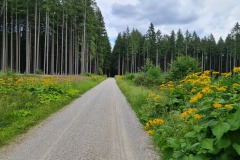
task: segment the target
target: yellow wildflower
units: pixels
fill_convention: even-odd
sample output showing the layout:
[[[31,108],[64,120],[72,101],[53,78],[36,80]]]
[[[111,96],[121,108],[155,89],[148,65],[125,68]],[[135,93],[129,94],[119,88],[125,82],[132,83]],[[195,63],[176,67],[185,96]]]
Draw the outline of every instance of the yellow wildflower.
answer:
[[[231,86],[233,86],[233,88],[235,88],[239,87],[239,84],[235,83]]]
[[[221,73],[218,72],[212,72],[212,74],[217,75]]]
[[[226,91],[227,89],[228,88],[224,86],[216,89],[219,91]]]
[[[148,135],[152,135],[154,133],[153,130],[148,130],[147,133]]]
[[[211,92],[211,89],[208,87],[207,87],[203,89],[202,90],[201,92],[205,94],[207,94]]]
[[[184,118],[188,116],[188,112],[186,111],[182,113],[181,113],[180,117],[181,115],[181,118]]]
[[[234,67],[233,72],[236,72],[234,73],[239,72],[240,72],[240,67]]]
[[[222,107],[222,104],[217,103],[212,105],[214,106],[213,107],[217,109]]]
[[[229,77],[232,76],[232,73],[230,72],[226,74],[225,77]]]
[[[201,117],[201,115],[199,114],[194,114],[194,118],[196,119],[200,119]]]
[[[230,104],[226,104],[225,107],[228,109],[232,109],[233,108]]]
[[[202,98],[203,95],[201,93],[197,93],[197,95],[191,98],[189,102],[191,103],[195,103],[197,101]]]
[[[206,75],[209,75],[211,71],[209,70],[208,70],[204,71],[205,76]]]

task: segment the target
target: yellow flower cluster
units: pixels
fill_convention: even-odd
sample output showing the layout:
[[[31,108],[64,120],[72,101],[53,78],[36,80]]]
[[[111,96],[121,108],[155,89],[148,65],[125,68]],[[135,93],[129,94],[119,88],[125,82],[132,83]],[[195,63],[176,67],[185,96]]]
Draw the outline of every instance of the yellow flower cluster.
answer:
[[[181,116],[180,114],[181,118],[185,118],[189,115],[191,115],[196,112],[197,112],[197,109],[195,108],[189,108],[186,112],[185,110],[182,114],[181,112]]]
[[[163,91],[165,89],[169,89],[170,90],[174,89],[174,83],[171,81],[167,82],[169,83],[165,83],[161,85],[160,86],[160,90]]]
[[[144,128],[145,130],[149,130],[149,128],[157,125],[161,125],[164,124],[164,120],[156,118],[157,119],[150,120],[147,122]]]
[[[221,72],[212,72],[212,74],[217,75],[221,74],[219,73]]]
[[[240,67],[234,67],[233,72],[237,73],[240,72]]]
[[[223,91],[223,92],[227,90],[227,87],[225,86],[217,88],[215,88],[219,91]]]
[[[186,78],[181,81],[181,83],[189,83],[195,86],[198,85],[205,86],[209,84],[210,84],[211,80],[211,78],[208,71],[205,71],[204,74],[202,74],[199,72],[192,74],[188,75]]]
[[[194,119],[201,119],[201,115],[199,114],[194,114]]]
[[[6,83],[4,79],[0,79],[0,85],[5,85]]]
[[[149,135],[153,135],[154,131],[153,133],[153,130],[148,130],[147,133]]]
[[[207,94],[211,92],[212,91],[210,87],[205,87],[204,90],[203,88],[201,92],[204,94]]]
[[[231,77],[232,75],[232,73],[230,72],[228,73],[223,73],[220,75],[227,77]]]
[[[235,89],[238,88],[240,85],[236,83],[235,83],[231,86]]]
[[[202,95],[199,91],[199,94],[198,92],[196,96],[195,94],[195,96],[191,98],[189,102],[191,103],[195,103],[196,102],[203,97],[203,93]]]
[[[16,89],[18,87],[35,86],[42,86],[46,87],[53,86],[59,84],[63,85],[64,84],[69,84],[72,80],[73,82],[72,78],[68,77],[63,77],[65,76],[60,77],[56,76],[42,76],[40,77],[18,77],[14,79],[12,78],[11,77],[4,80],[5,79],[0,79],[0,84],[3,85],[8,85],[6,86],[14,88]]]
[[[152,102],[155,107],[159,104],[158,102],[160,98],[160,95],[154,93],[150,93],[146,99],[148,101]]]
[[[230,104],[226,104],[225,107],[228,109],[232,109],[233,108]]]
[[[213,107],[217,109],[221,108],[222,106],[222,104],[216,103],[212,105],[214,106]]]

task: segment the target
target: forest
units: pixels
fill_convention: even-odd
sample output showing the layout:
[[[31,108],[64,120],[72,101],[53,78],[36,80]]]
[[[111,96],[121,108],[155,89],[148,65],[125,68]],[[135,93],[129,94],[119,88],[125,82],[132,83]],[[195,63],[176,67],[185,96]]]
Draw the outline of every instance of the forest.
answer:
[[[176,32],[173,30],[170,35],[164,34],[159,30],[155,31],[154,25],[151,23],[145,35],[144,36],[141,32],[134,28],[131,31],[127,26],[127,29],[121,33],[118,34],[113,51],[113,65],[115,70],[118,75],[122,75],[126,73],[134,73],[138,72],[138,69],[145,65],[147,59],[149,59],[156,67],[160,67],[164,72],[168,71],[172,62],[179,56],[190,56],[196,59],[200,62],[202,71],[207,70],[219,71],[220,73],[224,72],[228,72],[232,70],[234,66],[240,66],[240,27],[239,22],[235,24],[224,40],[221,36],[217,42],[212,33],[211,35],[200,38],[196,32],[191,33],[187,30],[184,34],[180,29]]]
[[[101,74],[109,72],[111,48],[101,11],[94,0],[2,0],[0,3],[0,65],[1,71],[6,71],[8,70],[19,73],[34,74],[38,73],[45,74],[70,74],[68,75],[89,73]]]
[[[127,27],[126,31],[120,32],[117,36],[113,50],[111,47],[104,21],[102,14],[95,0],[47,0],[4,0],[0,2],[0,71],[6,71],[8,70],[19,73],[34,74],[38,73],[47,74],[70,74],[68,75],[89,73],[102,74],[122,75],[126,73],[135,73],[145,64],[148,58],[156,66],[166,73],[169,69],[171,64],[178,56],[190,56],[197,59],[200,62],[202,71],[206,70],[210,70],[222,72],[228,72],[232,70],[234,66],[240,65],[240,26],[238,22],[233,26],[224,40],[221,36],[217,41],[212,34],[200,38],[196,32],[190,33],[188,30],[184,32],[180,28],[177,32],[173,30],[170,34],[164,34],[158,29],[156,31],[152,22],[144,35],[139,30],[134,28],[131,30]]]

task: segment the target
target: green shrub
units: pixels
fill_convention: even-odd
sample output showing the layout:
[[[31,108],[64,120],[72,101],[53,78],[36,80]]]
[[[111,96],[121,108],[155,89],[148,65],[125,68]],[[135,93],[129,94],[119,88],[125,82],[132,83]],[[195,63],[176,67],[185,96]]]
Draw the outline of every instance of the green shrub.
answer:
[[[99,75],[103,75],[103,71],[102,68],[99,67],[97,70],[97,71]]]
[[[93,75],[90,73],[85,73],[82,75],[90,77]]]
[[[135,78],[135,75],[131,73],[126,73],[124,76],[125,79],[132,80]]]
[[[153,68],[155,68],[155,67],[152,62],[148,59],[147,58],[145,65],[139,69],[139,72],[144,72],[145,73],[149,70]]]
[[[40,69],[38,70],[36,70],[35,73],[39,75],[43,75],[44,73],[44,71]]]
[[[200,71],[200,66],[199,62],[195,59],[191,57],[187,56],[180,56],[182,57],[178,57],[171,65],[168,78],[170,80],[177,80],[181,79],[189,74]]]
[[[136,85],[141,86],[145,86],[146,84],[146,74],[142,72],[141,73],[137,73],[135,76],[134,80],[133,80]]]

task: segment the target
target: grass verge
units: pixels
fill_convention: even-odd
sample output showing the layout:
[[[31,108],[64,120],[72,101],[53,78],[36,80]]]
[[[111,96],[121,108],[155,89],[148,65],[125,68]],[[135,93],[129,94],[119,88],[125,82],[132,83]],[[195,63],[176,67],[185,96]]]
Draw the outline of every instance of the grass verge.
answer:
[[[0,78],[0,147],[4,146],[13,140],[18,136],[23,133],[27,132],[31,127],[37,124],[48,117],[53,113],[59,110],[87,91],[92,88],[107,78],[98,76],[88,77],[79,76],[69,77],[56,77],[58,78],[36,76],[16,75],[1,75]]]
[[[120,78],[116,78],[117,83],[120,89],[123,93],[127,99],[127,100],[135,112],[140,121],[143,125],[145,125],[145,121],[143,120],[144,114],[142,111],[141,106],[143,106],[146,102],[146,98],[152,91],[152,90],[145,87],[136,86],[132,81],[128,80],[124,80]]]

